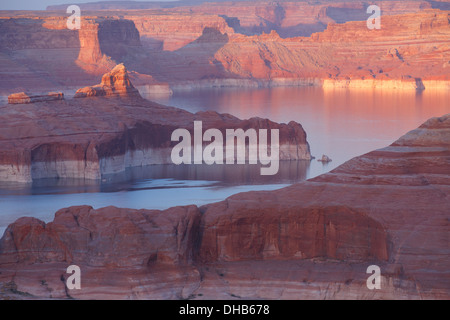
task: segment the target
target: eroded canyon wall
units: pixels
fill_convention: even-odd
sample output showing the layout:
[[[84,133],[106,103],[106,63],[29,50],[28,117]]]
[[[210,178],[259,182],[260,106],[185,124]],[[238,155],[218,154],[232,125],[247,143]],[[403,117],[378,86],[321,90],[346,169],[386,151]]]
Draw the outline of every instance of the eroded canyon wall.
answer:
[[[0,26],[2,30],[0,64],[5,73],[11,75],[7,81],[2,77],[1,88],[5,95],[16,92],[40,89],[48,91],[66,86],[77,86],[97,80],[117,63],[123,62],[135,75],[135,83],[151,92],[151,85],[166,86],[168,82],[172,88],[186,88],[199,86],[244,85],[258,86],[271,85],[323,85],[329,87],[381,87],[423,89],[429,87],[448,88],[449,48],[449,11],[434,9],[428,1],[377,1],[382,11],[381,29],[369,30],[366,25],[366,4],[358,1],[333,3],[325,1],[314,5],[304,2],[259,2],[213,3],[184,7],[152,9],[140,11],[125,11],[119,16],[116,11],[90,11],[82,17],[81,30],[66,30],[66,12],[49,11],[44,14],[29,14],[2,18]]]

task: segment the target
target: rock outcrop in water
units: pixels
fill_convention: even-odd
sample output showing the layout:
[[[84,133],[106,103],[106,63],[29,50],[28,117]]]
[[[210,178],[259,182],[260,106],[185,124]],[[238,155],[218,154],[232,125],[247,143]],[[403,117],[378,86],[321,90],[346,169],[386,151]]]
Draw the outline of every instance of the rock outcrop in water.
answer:
[[[199,112],[195,114],[179,109],[159,105],[142,98],[129,80],[126,69],[123,65],[118,65],[111,72],[104,75],[100,85],[81,89],[74,97],[90,97],[83,99],[78,98],[54,101],[36,102],[32,104],[16,104],[12,110],[7,106],[0,107],[0,180],[5,181],[28,182],[41,178],[64,178],[99,179],[104,175],[122,172],[129,167],[172,163],[171,154],[172,148],[178,143],[171,140],[172,132],[179,128],[186,128],[193,137],[194,121],[202,121],[203,129],[216,128],[226,137],[226,129],[279,129],[279,160],[311,160],[309,145],[306,139],[306,134],[301,125],[293,121],[287,124],[278,124],[267,119],[255,118],[241,120],[231,115],[212,112]]]
[[[121,209],[109,207],[96,210],[86,206],[66,208],[57,212],[53,221],[47,224],[34,218],[21,218],[9,226],[0,242],[0,296],[7,298],[155,298],[176,299],[189,298],[300,299],[315,298],[338,299],[419,299],[450,299],[448,230],[450,157],[450,114],[431,119],[417,129],[408,133],[388,147],[354,158],[327,174],[275,191],[237,194],[223,201],[198,208],[194,206],[176,207],[164,211]],[[72,264],[80,265],[82,272],[82,290],[68,290],[65,285],[67,267]],[[381,290],[369,290],[366,285],[369,265],[379,265],[382,277]]]
[[[319,161],[325,163],[331,162],[333,160],[326,155],[322,155],[322,157],[316,161]]]

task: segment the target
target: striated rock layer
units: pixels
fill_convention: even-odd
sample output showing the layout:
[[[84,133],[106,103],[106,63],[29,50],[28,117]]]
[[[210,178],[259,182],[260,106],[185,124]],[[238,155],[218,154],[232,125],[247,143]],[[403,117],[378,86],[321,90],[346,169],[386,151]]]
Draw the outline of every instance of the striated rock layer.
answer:
[[[134,88],[128,76],[126,67],[122,64],[117,64],[110,72],[103,75],[102,79],[101,84],[93,86],[82,88],[76,91],[74,98],[80,98],[96,96],[115,96],[113,95],[126,96],[139,95],[138,90]]]
[[[34,179],[45,178],[74,178],[99,179],[104,175],[122,172],[128,167],[172,163],[171,154],[173,147],[179,142],[171,141],[172,132],[179,128],[186,128],[194,137],[194,121],[202,121],[203,129],[216,128],[226,137],[226,129],[279,129],[279,160],[311,160],[311,155],[305,132],[300,124],[292,121],[287,124],[278,124],[267,119],[255,118],[242,120],[227,114],[219,114],[215,112],[200,112],[193,114],[183,110],[159,105],[142,98],[133,86],[123,65],[118,65],[111,72],[104,75],[100,85],[84,88],[77,91],[74,99],[40,102],[32,104],[16,104],[12,110],[9,106],[0,107],[0,180],[7,181],[30,182]],[[249,145],[248,150],[257,149],[257,145]]]
[[[81,30],[68,30],[66,26],[67,16],[66,11],[30,12],[0,12],[0,66],[4,75],[0,80],[0,93],[6,95],[12,92],[55,89],[54,85],[76,87],[95,80],[120,62],[136,73],[140,86],[157,86],[155,90],[168,83],[173,88],[180,87],[246,85],[259,86],[292,85],[322,85],[326,87],[401,88],[422,90],[428,88],[449,89],[449,7],[436,5],[436,1],[376,1],[382,10],[381,29],[368,29],[366,21],[370,15],[366,11],[369,3],[359,1],[271,2],[237,1],[144,10],[101,11],[87,11],[89,15],[82,14]]]
[[[275,191],[241,193],[220,202],[198,208],[194,206],[175,207],[164,211],[121,209],[110,207],[95,210],[88,206],[72,207],[58,211],[53,221],[47,224],[34,218],[21,218],[9,226],[0,242],[0,296],[10,298],[141,298],[186,299],[236,298],[297,299],[319,298],[334,299],[419,299],[450,299],[449,254],[449,232],[450,118],[449,114],[428,121],[389,146],[352,159],[331,172],[301,183]],[[69,291],[65,284],[67,267],[72,264],[80,266],[82,273],[82,289]],[[370,290],[366,287],[367,269],[371,265],[379,265],[382,274],[381,290]]]
[[[46,101],[60,100],[64,99],[64,97],[63,93],[59,92],[49,92],[48,94],[40,95],[35,95],[23,92],[19,93],[15,93],[8,96],[8,103],[11,104],[19,104],[30,103]]]

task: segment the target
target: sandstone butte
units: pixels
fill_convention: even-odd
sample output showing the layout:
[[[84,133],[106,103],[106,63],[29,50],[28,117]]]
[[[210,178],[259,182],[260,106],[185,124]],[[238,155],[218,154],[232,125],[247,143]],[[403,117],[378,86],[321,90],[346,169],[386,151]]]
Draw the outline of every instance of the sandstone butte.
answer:
[[[327,87],[402,88],[414,89],[439,88],[448,89],[450,61],[449,50],[449,7],[445,2],[413,1],[378,1],[382,14],[381,30],[369,30],[366,25],[368,3],[357,1],[318,1],[313,4],[305,1],[256,2],[252,1],[209,3],[168,8],[157,8],[142,10],[92,10],[81,18],[81,30],[68,30],[66,26],[67,15],[64,8],[41,12],[0,12],[0,65],[4,76],[0,78],[0,93],[4,95],[12,92],[74,88],[95,81],[122,61],[134,75],[133,81],[138,88],[163,90],[192,88],[198,86],[244,86],[314,85]]]
[[[82,88],[76,91],[74,98],[80,98],[96,96],[114,96],[114,95],[130,97],[131,96],[138,96],[139,92],[132,84],[129,78],[126,68],[123,64],[118,64],[109,72],[103,75],[102,79],[101,84],[93,86]]]
[[[44,178],[70,178],[101,179],[104,175],[122,172],[129,167],[138,167],[146,165],[172,163],[171,150],[179,141],[171,141],[172,132],[179,128],[187,128],[193,137],[194,121],[202,121],[203,129],[216,128],[225,136],[225,129],[279,129],[280,160],[311,159],[310,149],[306,138],[306,134],[301,125],[293,121],[286,124],[278,124],[267,119],[257,118],[242,120],[228,114],[219,114],[215,112],[199,112],[195,114],[176,108],[159,105],[142,98],[129,79],[126,67],[121,63],[102,77],[101,84],[80,89],[72,99],[48,101],[0,106],[0,181],[30,182],[35,179]]]
[[[449,259],[450,165],[450,113],[427,121],[389,146],[352,159],[329,173],[276,191],[240,193],[220,202],[198,207],[192,205],[172,208],[163,211],[126,209],[107,207],[95,210],[87,205],[60,209],[49,224],[30,217],[20,218],[8,227],[0,242],[0,296],[4,298],[25,299],[43,298],[162,299],[307,299],[311,298],[340,299],[450,299]],[[68,290],[65,285],[67,267],[73,263],[82,269],[81,290]],[[374,264],[380,266],[382,277],[381,290],[370,290],[366,287],[367,267]]]

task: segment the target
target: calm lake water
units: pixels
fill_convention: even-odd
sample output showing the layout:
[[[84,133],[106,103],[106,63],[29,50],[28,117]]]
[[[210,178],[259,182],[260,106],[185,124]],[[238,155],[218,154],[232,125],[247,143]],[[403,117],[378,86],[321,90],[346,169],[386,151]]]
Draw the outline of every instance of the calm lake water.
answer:
[[[343,89],[325,90],[313,87],[298,88],[242,89],[209,89],[175,93],[171,96],[151,96],[146,98],[193,112],[212,110],[223,113],[230,113],[242,119],[258,116],[278,122],[298,121],[304,127],[312,154],[318,158],[326,153],[333,161],[324,165],[316,160],[281,162],[279,173],[275,176],[260,176],[258,165],[186,165],[180,166],[170,165],[131,169],[120,175],[109,177],[101,183],[89,181],[44,179],[29,185],[0,183],[0,235],[4,232],[7,225],[22,216],[33,216],[45,221],[51,221],[56,211],[63,207],[86,204],[97,208],[110,205],[133,208],[162,209],[178,205],[195,204],[199,205],[222,200],[235,193],[253,190],[273,190],[329,171],[351,158],[388,145],[410,130],[414,129],[430,117],[443,115],[450,112],[450,92],[426,90],[422,92],[394,90],[351,90]]]

